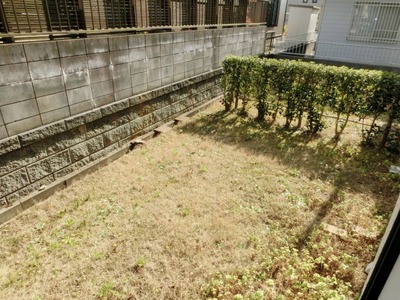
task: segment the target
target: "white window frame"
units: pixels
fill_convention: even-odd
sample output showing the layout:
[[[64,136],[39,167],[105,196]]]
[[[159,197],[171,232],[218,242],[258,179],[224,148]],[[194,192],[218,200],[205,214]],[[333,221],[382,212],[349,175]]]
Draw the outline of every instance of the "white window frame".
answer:
[[[400,2],[389,2],[367,1],[357,1],[354,5],[350,26],[348,32],[347,39],[351,41],[356,41],[378,43],[396,44],[400,42],[400,6]],[[385,28],[378,28],[379,20],[382,18],[389,23],[385,24]],[[393,37],[379,37],[379,34],[384,34],[385,31],[396,35]],[[391,9],[398,10],[399,14],[393,13],[388,13],[387,8]],[[363,16],[360,10],[365,9],[367,13]],[[371,15],[368,14],[368,10],[370,10]],[[390,29],[391,25],[394,29]],[[390,30],[383,30],[387,28]]]

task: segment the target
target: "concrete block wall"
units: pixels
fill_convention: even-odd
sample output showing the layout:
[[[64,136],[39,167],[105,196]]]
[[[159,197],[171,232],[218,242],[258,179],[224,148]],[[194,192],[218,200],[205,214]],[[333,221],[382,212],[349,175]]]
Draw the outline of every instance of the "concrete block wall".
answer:
[[[221,61],[227,54],[241,55],[262,54],[266,27],[244,27],[156,34],[103,37],[7,45],[0,45],[0,212],[41,187],[60,180],[65,176],[95,162],[126,144],[134,137],[145,133],[178,115],[222,93],[219,83]]]
[[[144,92],[201,74],[219,68],[224,57],[228,54],[240,55],[259,54],[263,53],[265,27],[243,27],[210,30],[140,35],[104,37],[70,40],[50,41],[24,44],[0,45],[0,139],[13,136],[38,127]]]

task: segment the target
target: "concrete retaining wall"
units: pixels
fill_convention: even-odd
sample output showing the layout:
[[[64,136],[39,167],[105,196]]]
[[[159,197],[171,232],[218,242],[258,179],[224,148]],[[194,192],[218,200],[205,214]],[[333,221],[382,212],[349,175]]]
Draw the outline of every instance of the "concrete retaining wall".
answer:
[[[245,55],[262,53],[265,31],[265,27],[254,27],[252,28],[236,28],[156,34],[106,37],[10,45],[0,45],[0,139],[12,136],[113,102],[206,72],[217,69],[226,54]]]
[[[9,45],[0,45],[0,212],[9,206],[16,205],[21,198],[78,170],[127,144],[129,140],[150,130],[221,93],[219,84],[220,66],[223,59],[227,54],[245,55],[262,53],[266,27],[232,28],[199,31],[96,38]]]

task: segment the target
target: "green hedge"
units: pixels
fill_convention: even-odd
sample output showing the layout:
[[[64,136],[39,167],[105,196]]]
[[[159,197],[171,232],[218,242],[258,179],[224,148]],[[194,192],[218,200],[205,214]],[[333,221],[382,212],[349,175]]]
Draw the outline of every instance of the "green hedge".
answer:
[[[322,117],[326,109],[334,112],[336,116],[334,139],[339,139],[351,115],[355,115],[362,119],[370,115],[373,119],[371,127],[364,132],[365,141],[370,142],[377,130],[376,120],[383,115],[388,119],[385,128],[380,130],[382,137],[379,145],[383,146],[387,144],[393,123],[400,118],[400,74],[391,72],[362,69],[358,70],[345,67],[338,67],[306,62],[289,60],[263,59],[255,57],[241,57],[229,56],[224,59],[223,64],[224,73],[223,84],[225,95],[223,102],[227,111],[233,108],[238,109],[239,99],[244,103],[240,109],[244,112],[250,99],[255,102],[258,112],[257,119],[262,120],[269,115],[274,121],[278,114],[286,117],[286,127],[292,126],[293,121],[297,120],[296,126],[301,127],[305,118],[308,130],[312,133],[316,133],[322,130],[324,126]]]

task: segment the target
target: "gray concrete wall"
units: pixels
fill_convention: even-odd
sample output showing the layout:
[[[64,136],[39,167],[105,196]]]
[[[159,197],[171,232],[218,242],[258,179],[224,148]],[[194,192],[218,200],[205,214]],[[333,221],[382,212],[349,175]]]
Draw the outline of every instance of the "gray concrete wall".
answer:
[[[84,39],[52,41],[26,44],[0,45],[0,139],[13,136],[38,127],[126,98],[219,68],[224,56],[228,54],[243,55],[263,53],[265,27],[242,27],[210,30],[110,37],[101,37]]]
[[[77,172],[129,143],[132,138],[140,135],[222,93],[219,83],[221,62],[227,54],[244,55],[263,53],[265,27],[248,28],[232,28],[201,31],[95,38],[8,45],[0,45],[0,215],[11,206],[21,205],[20,200],[41,188],[58,181],[72,172]]]

